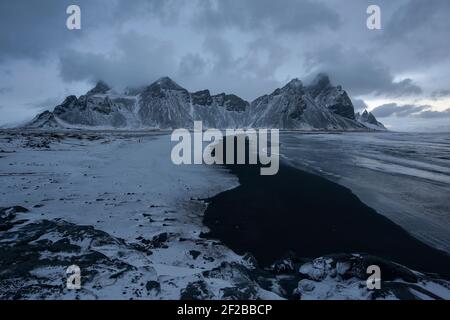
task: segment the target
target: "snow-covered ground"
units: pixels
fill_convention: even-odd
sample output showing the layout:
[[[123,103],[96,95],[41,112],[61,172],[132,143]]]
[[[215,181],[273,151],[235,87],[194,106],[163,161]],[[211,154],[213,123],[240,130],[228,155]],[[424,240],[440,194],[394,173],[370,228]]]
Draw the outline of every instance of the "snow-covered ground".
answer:
[[[349,188],[365,203],[401,226],[415,236],[433,246],[450,253],[450,133],[397,133],[387,132],[380,133],[303,134],[286,133],[281,137],[282,145],[280,149],[285,159],[297,167],[323,176]]]
[[[0,137],[0,299],[265,299],[296,298],[317,299],[432,298],[437,296],[448,298],[449,285],[446,281],[433,280],[408,270],[395,268],[394,276],[386,286],[386,290],[374,293],[366,288],[364,267],[373,258],[348,256],[336,258],[322,258],[321,263],[286,259],[265,270],[260,269],[250,255],[239,256],[217,241],[202,238],[200,233],[208,231],[201,221],[207,204],[202,200],[238,185],[237,179],[224,168],[203,165],[191,166],[174,166],[170,160],[171,144],[169,135],[155,132],[36,132],[2,131]],[[310,137],[312,142],[329,143],[346,135],[313,136],[291,135],[282,149],[305,145],[298,142]],[[66,289],[66,268],[74,264],[81,268],[82,290],[75,291]],[[360,134],[358,139],[377,139]],[[385,260],[386,269],[392,265]],[[410,296],[403,294],[417,290]]]
[[[179,299],[181,291],[190,284],[203,279],[202,273],[218,267],[223,263],[241,263],[242,258],[214,241],[201,239],[199,234],[206,229],[202,225],[202,215],[206,205],[202,200],[237,185],[237,179],[223,170],[206,166],[174,166],[170,159],[171,144],[169,135],[149,134],[110,134],[36,135],[32,133],[28,135],[2,135],[0,139],[0,166],[1,196],[0,207],[11,207],[19,205],[30,211],[16,214],[26,223],[16,224],[0,242],[10,244],[20,240],[21,236],[39,232],[29,245],[46,241],[54,243],[65,239],[80,248],[63,248],[58,254],[72,257],[71,262],[77,265],[77,260],[95,252],[106,256],[109,262],[92,260],[93,265],[87,268],[105,271],[104,280],[100,274],[91,281],[87,281],[80,292],[64,290],[66,260],[52,261],[55,267],[39,267],[49,250],[33,248],[40,251],[40,256],[29,270],[36,278],[2,281],[1,295],[5,297],[16,294],[13,288],[22,287],[19,297],[63,297],[72,298],[77,295],[83,298],[154,298]],[[233,287],[233,280],[212,280],[207,284],[216,297],[221,297],[220,288]],[[108,273],[105,268],[112,274],[130,269],[126,276],[107,280]],[[57,284],[55,288],[43,289],[38,287],[40,282]],[[92,229],[84,230],[86,225]]]

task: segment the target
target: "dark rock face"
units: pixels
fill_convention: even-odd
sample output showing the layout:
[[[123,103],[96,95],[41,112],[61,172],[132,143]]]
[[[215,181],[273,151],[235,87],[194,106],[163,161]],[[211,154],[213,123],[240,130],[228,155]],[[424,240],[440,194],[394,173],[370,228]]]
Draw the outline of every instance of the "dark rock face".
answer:
[[[153,290],[157,292],[158,294],[161,290],[161,284],[156,281],[148,281],[146,284],[146,288],[149,292]]]
[[[309,86],[307,90],[314,99],[319,103],[323,104],[330,110],[334,113],[348,119],[355,120],[354,107],[347,93],[343,90],[341,86],[336,87],[332,86],[328,76],[323,74],[319,74],[311,86]]]
[[[13,226],[24,223],[26,221],[22,220],[17,220],[17,213],[25,213],[29,210],[25,208],[20,206],[13,206],[15,207],[0,208],[0,232],[10,230]]]
[[[236,300],[240,301],[245,300],[250,300],[254,299],[257,295],[257,291],[256,287],[252,286],[242,285],[241,285],[234,287],[230,287],[221,289],[223,299],[228,300]]]
[[[303,113],[307,107],[307,106],[306,102],[302,99],[299,99],[298,103],[296,104],[295,104],[294,108],[291,109],[288,115],[291,119],[298,120],[300,120],[302,117]]]
[[[369,113],[368,119],[367,122],[373,124],[377,125],[378,123],[377,119],[375,117],[372,113]]]
[[[193,93],[192,94],[192,103],[196,105],[205,106],[209,106],[211,105],[213,101],[209,90],[202,90],[204,91],[200,91]]]
[[[211,96],[210,91],[208,90],[202,90],[204,91],[199,91],[191,94],[192,100],[193,105],[206,106],[210,106],[214,104],[220,107],[225,107],[227,111],[245,112],[247,107],[250,106],[248,102],[233,94],[227,94],[223,93],[216,95]]]
[[[181,290],[181,294],[180,299],[183,300],[189,301],[190,300],[206,300],[211,299],[215,296],[208,290],[207,282],[200,280],[198,281],[189,283],[186,288]]]
[[[367,110],[366,109],[360,117],[361,121],[369,123],[374,125],[378,125],[379,123],[375,117],[371,112],[367,112]]]
[[[196,250],[190,250],[189,253],[194,260],[196,260],[201,254],[201,252]]]
[[[226,95],[228,94],[222,93],[221,94],[214,96],[213,95],[213,100],[215,100],[219,106],[225,107],[227,111],[229,111],[244,112],[249,105],[249,103],[237,96],[232,94]]]
[[[355,119],[354,108],[352,104],[350,99],[345,91],[343,91],[342,94],[338,95],[335,100],[334,103],[329,105],[328,108],[335,113],[342,116],[343,117],[354,120]]]

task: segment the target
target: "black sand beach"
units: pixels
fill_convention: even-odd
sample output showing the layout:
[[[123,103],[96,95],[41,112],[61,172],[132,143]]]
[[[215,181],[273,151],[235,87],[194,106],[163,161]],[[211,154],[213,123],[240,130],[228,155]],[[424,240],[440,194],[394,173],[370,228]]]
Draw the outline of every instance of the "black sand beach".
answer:
[[[205,237],[218,239],[239,254],[250,252],[263,267],[281,258],[290,251],[301,257],[314,258],[329,254],[346,253],[366,253],[393,261],[422,272],[436,273],[445,278],[450,279],[450,256],[419,241],[401,228],[363,203],[348,189],[318,176],[310,174],[281,163],[279,173],[274,176],[261,176],[258,165],[232,165],[228,166],[232,173],[238,175],[240,186],[209,199],[209,205],[205,213],[204,222],[211,230]]]

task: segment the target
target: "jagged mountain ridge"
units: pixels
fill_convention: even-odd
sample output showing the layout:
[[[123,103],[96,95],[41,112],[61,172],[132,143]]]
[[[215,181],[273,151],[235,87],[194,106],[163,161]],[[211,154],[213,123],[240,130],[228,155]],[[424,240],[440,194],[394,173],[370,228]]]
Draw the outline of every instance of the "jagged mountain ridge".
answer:
[[[336,87],[332,86],[328,77],[323,74],[319,74],[310,86],[304,86],[300,80],[294,79],[281,89],[276,89],[272,94],[263,96],[252,102],[249,113],[249,126],[254,127],[280,128],[284,129],[321,130],[361,130],[368,129],[363,124],[356,121],[355,117],[353,104],[347,94],[340,86]]]
[[[56,106],[53,112],[45,111],[32,120],[26,127],[47,129],[62,128],[86,128],[147,129],[152,128],[161,129],[192,128],[194,121],[202,121],[205,128],[244,128],[248,127],[308,130],[381,130],[386,129],[376,120],[369,123],[366,118],[355,116],[353,104],[345,91],[339,86],[333,86],[327,75],[319,74],[310,86],[304,86],[299,79],[294,79],[282,88],[276,89],[273,93],[259,97],[250,103],[233,94],[222,94],[212,95],[209,90],[190,92],[166,76],[148,86],[135,89],[128,89],[122,94],[118,94],[105,83],[101,81],[91,90],[79,97],[69,95],[61,105]]]
[[[370,128],[377,128],[386,129],[382,123],[378,121],[374,115],[366,110],[364,110],[364,111],[361,115],[359,112],[355,114],[355,118],[361,123]]]

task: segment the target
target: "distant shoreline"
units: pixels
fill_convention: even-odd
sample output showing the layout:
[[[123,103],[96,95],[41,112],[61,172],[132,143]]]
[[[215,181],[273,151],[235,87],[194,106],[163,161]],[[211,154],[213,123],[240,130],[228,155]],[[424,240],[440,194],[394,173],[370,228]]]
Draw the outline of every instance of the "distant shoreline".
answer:
[[[94,133],[128,133],[132,132],[137,133],[165,133],[170,134],[174,129],[143,128],[142,129],[108,128],[80,128],[66,128],[44,129],[36,128],[16,127],[14,128],[0,128],[0,132],[26,132],[49,133],[69,133],[73,132]],[[381,130],[369,130],[371,129],[363,130],[319,130],[283,129],[278,129],[278,130],[283,133],[317,134],[326,134],[349,133],[394,133],[397,131]],[[244,129],[260,129],[258,128],[241,128]],[[190,131],[194,130],[191,128],[186,128]],[[232,130],[238,128],[227,128]],[[269,129],[276,129],[278,128],[266,128]],[[207,131],[206,127],[203,131]]]

